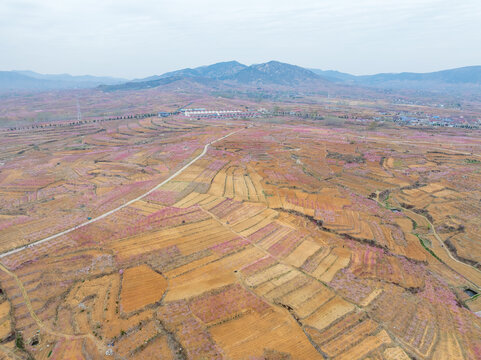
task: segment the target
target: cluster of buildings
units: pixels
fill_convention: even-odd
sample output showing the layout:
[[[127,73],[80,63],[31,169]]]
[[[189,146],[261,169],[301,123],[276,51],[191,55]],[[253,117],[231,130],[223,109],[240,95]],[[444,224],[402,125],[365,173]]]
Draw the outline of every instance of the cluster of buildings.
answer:
[[[189,117],[205,118],[218,117],[238,117],[238,114],[243,113],[239,110],[196,110],[194,109],[190,110],[190,109],[184,112],[184,116]]]
[[[441,127],[460,128],[479,129],[481,126],[481,120],[467,119],[462,116],[454,118],[448,117],[443,117],[435,115],[425,115],[421,117],[416,116],[412,114],[400,114],[394,117],[393,121],[401,125],[412,126],[432,126]]]
[[[216,110],[194,109],[188,109],[184,111],[184,116],[191,118],[202,119],[209,118],[250,118],[259,117],[260,113],[257,111],[252,111],[230,110]]]
[[[188,118],[201,119],[221,118],[225,119],[230,118],[250,118],[259,117],[260,113],[257,111],[225,110],[207,110],[203,108],[197,108],[193,109],[181,109],[173,113],[169,112],[159,112],[158,115],[160,117],[167,117],[173,115],[181,114]]]

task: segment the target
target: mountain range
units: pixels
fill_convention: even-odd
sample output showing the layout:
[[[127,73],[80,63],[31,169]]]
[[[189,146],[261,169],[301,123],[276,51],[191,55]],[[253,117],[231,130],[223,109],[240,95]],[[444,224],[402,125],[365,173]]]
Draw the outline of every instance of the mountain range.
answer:
[[[87,75],[81,76],[74,76],[67,74],[54,74],[56,75],[41,74],[31,71],[0,71],[0,91],[38,91],[64,89],[87,88],[93,88],[102,85],[110,85],[128,82],[127,79],[108,77],[100,77]]]
[[[128,83],[109,86],[100,86],[103,90],[108,91],[151,88],[184,82],[208,87],[239,86],[285,87],[296,88],[325,90],[336,89],[341,91],[347,87],[359,89],[364,88],[383,90],[389,89],[396,90],[420,90],[437,93],[455,93],[465,91],[472,91],[481,92],[481,66],[473,66],[428,73],[387,73],[358,76],[331,70],[308,69],[297,66],[275,61],[247,66],[236,61],[230,61],[194,68],[187,68],[141,79],[136,79]]]
[[[471,66],[427,73],[415,73],[411,72],[395,73],[383,73],[372,75],[365,75],[357,76],[336,71],[326,71],[315,69],[310,69],[316,74],[334,82],[350,85],[387,89],[401,89],[422,90],[447,92],[458,89],[470,89],[481,86],[481,66]]]
[[[273,61],[248,66],[235,61],[229,61],[193,68],[187,68],[162,74],[129,81],[125,79],[107,77],[59,75],[44,75],[29,71],[6,71],[0,72],[0,92],[21,90],[36,91],[58,89],[93,88],[97,87],[103,91],[136,90],[152,88],[174,84],[194,85],[212,88],[244,86],[255,87],[283,87],[312,90],[345,87],[380,89],[422,90],[436,92],[453,92],[459,90],[481,90],[481,66],[472,66],[428,73],[387,73],[358,76],[331,70],[308,69],[294,65]]]

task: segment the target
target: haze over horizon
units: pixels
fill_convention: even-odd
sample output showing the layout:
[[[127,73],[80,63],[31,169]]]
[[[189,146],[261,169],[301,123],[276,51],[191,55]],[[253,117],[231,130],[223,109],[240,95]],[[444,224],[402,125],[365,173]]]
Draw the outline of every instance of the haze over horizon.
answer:
[[[400,3],[390,0],[382,1],[327,0],[323,1],[303,0],[295,2],[269,0],[228,3],[217,0],[199,1],[183,0],[175,2],[145,0],[136,2],[129,0],[95,2],[91,0],[82,1],[34,0],[16,1],[8,0],[0,3],[0,43],[3,49],[0,61],[0,70],[31,70],[42,73],[65,73],[139,78],[187,67],[195,67],[223,61],[236,60],[247,65],[276,60],[309,68],[330,69],[359,75],[386,72],[427,72],[481,64],[481,49],[474,44],[481,43],[481,7],[476,0],[467,0],[458,6],[447,0],[410,0]]]

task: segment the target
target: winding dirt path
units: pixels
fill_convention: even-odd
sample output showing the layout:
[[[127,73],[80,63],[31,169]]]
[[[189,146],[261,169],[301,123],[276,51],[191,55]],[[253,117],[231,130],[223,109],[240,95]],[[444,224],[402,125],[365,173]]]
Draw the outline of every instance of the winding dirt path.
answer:
[[[93,223],[106,217],[128,206],[137,201],[142,199],[158,189],[179,175],[187,169],[194,163],[206,154],[209,146],[230,136],[243,130],[244,129],[242,129],[235,131],[210,142],[205,145],[202,152],[188,163],[165,180],[143,194],[105,213],[78,225],[40,240],[35,241],[26,245],[17,248],[0,254],[0,258],[2,258],[21,251],[29,247],[38,245],[45,242],[49,241],[78,229],[87,225]]]
[[[445,251],[449,258],[451,260],[461,265],[465,270],[470,272],[474,271],[481,276],[481,271],[476,268],[457,259],[452,255],[449,249],[445,246],[443,241],[436,231],[435,227],[429,219],[425,216],[417,213],[400,205],[398,202],[395,206],[401,208],[404,213],[409,217],[406,213],[414,214],[415,217],[419,217],[423,219],[430,227],[433,233],[433,235],[439,243],[440,247]],[[477,290],[481,290],[481,287],[478,282],[471,279],[471,275],[469,278],[458,270],[453,268],[447,264],[447,266],[460,275],[466,280],[477,288]],[[376,196],[375,200],[380,206],[385,207],[385,205],[379,199],[379,191],[376,191]]]
[[[98,349],[101,354],[105,354],[107,347],[99,340],[92,334],[66,334],[58,332],[52,330],[44,324],[42,320],[37,316],[31,304],[30,299],[26,290],[21,281],[16,274],[9,270],[4,265],[0,263],[0,269],[12,277],[13,277],[21,291],[26,306],[32,318],[40,329],[49,334],[58,337],[69,339],[89,339],[93,341],[96,345]]]
[[[429,225],[433,233],[433,235],[439,243],[440,247],[443,248],[451,260],[459,264],[463,267],[466,267],[466,270],[474,271],[480,275],[481,275],[481,271],[474,267],[455,258],[450,251],[436,231],[434,226],[427,217],[421,214],[416,213],[413,211],[400,206],[403,210],[403,212],[409,212],[424,219]],[[467,278],[465,274],[461,274],[466,280],[476,286],[478,291],[481,290],[480,283],[474,281],[474,280]],[[454,270],[457,272],[459,271]]]

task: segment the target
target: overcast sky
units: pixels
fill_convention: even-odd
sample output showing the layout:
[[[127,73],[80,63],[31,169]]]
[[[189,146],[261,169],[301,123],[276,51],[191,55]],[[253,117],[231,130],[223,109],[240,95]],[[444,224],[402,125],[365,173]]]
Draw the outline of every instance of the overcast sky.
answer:
[[[186,67],[192,67],[235,59],[248,65],[267,61],[272,59],[312,68],[333,69],[356,74],[409,71],[424,72],[470,65],[481,65],[481,0],[201,0],[0,0],[0,70],[27,69],[43,73],[60,73],[106,75],[134,78],[147,76]]]

